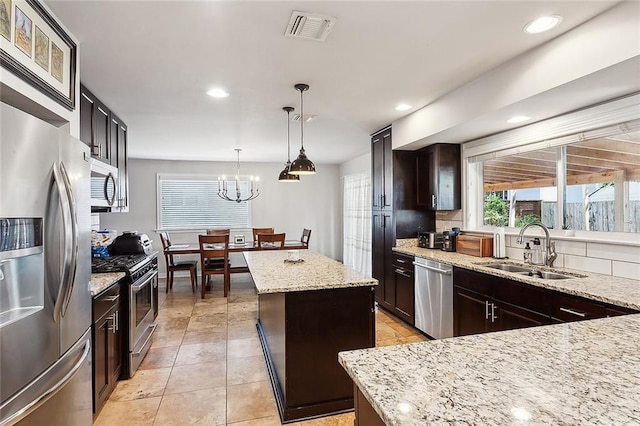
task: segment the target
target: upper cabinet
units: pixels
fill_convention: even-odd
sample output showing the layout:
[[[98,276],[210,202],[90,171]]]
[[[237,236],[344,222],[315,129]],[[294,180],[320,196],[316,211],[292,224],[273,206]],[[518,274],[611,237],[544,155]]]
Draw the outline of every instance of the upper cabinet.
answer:
[[[392,170],[392,149],[391,128],[387,128],[372,137],[372,192],[373,196],[372,203],[373,210],[383,210],[392,208],[393,185]]]
[[[461,165],[460,144],[434,144],[419,150],[417,157],[417,202],[419,206],[423,206],[431,210],[461,210]]]
[[[128,212],[129,208],[128,161],[128,127],[122,120],[85,87],[81,83],[80,114],[80,139],[90,147],[92,157],[118,168],[116,201],[111,208],[111,212]]]
[[[116,155],[111,144],[109,135],[110,127],[110,111],[103,103],[82,85],[81,86],[80,113],[80,139],[91,148],[91,156],[102,161],[115,166],[117,162]]]

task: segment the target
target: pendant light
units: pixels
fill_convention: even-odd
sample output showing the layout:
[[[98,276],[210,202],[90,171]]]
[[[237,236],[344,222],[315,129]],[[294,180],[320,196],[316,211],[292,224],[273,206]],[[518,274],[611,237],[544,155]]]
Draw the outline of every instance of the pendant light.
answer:
[[[298,175],[294,175],[289,173],[290,165],[291,167],[290,154],[290,114],[294,109],[293,107],[287,106],[282,108],[287,114],[287,145],[288,155],[287,162],[284,169],[280,173],[278,180],[280,182],[299,182],[300,178]]]
[[[294,89],[300,91],[301,105],[300,115],[301,131],[301,147],[299,155],[292,163],[289,169],[289,174],[298,175],[311,175],[316,173],[315,165],[306,155],[303,142],[304,140],[304,120],[303,97],[303,92],[309,89],[309,85],[305,84],[296,84]]]

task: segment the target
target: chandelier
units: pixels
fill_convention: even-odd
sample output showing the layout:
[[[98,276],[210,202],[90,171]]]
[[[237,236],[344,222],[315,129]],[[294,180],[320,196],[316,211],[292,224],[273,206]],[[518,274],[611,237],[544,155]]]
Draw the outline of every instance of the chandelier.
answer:
[[[229,181],[223,176],[218,178],[218,196],[223,199],[229,201],[240,202],[253,200],[259,196],[259,190],[258,186],[259,178],[257,177],[250,176],[249,181],[249,186],[247,196],[243,198],[240,187],[240,168],[239,155],[242,150],[236,148],[237,156],[237,168],[234,182],[235,184],[235,198],[229,197],[228,190]]]

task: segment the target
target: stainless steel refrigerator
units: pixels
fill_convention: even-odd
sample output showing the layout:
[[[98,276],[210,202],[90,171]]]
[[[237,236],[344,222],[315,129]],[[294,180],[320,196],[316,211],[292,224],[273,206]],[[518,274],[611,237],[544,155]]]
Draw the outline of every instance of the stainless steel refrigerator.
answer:
[[[88,425],[92,424],[91,324],[90,267],[90,188],[89,149],[83,143],[51,125],[1,102],[0,105],[0,425]]]

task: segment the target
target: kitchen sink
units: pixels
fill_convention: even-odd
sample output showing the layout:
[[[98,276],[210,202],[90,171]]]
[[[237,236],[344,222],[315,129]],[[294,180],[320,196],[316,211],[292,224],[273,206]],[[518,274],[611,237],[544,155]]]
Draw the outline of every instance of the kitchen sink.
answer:
[[[529,273],[531,270],[531,268],[522,267],[520,266],[507,263],[497,263],[495,264],[490,264],[482,265],[489,268],[496,269],[509,272],[522,273]]]
[[[556,280],[576,278],[584,278],[587,276],[570,273],[561,273],[554,271],[549,271],[541,270],[539,266],[534,265],[530,266],[517,265],[512,263],[504,262],[499,263],[478,263],[478,265],[493,269],[514,273],[519,275],[528,276],[545,280]]]

